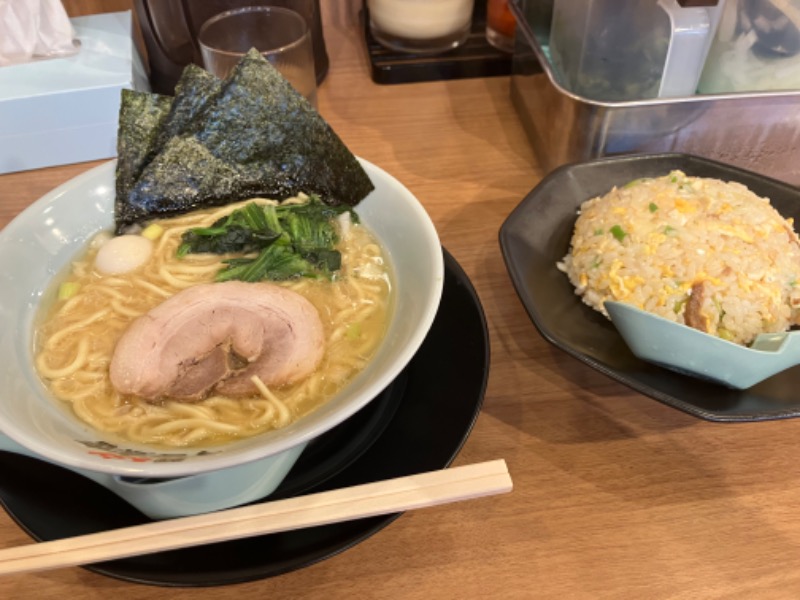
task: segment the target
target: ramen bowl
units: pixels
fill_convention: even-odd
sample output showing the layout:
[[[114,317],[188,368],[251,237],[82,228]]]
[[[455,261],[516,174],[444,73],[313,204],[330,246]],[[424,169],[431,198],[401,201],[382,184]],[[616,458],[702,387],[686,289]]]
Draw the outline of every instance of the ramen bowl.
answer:
[[[365,160],[360,161],[376,188],[355,208],[360,218],[381,242],[393,269],[394,305],[384,338],[368,365],[337,395],[311,413],[281,429],[207,448],[154,448],[121,441],[87,426],[51,395],[36,372],[33,359],[35,326],[40,303],[53,279],[83,250],[97,232],[114,228],[115,162],[105,163],[73,179],[35,202],[0,232],[0,315],[3,324],[0,334],[0,449],[28,454],[84,474],[115,491],[152,516],[170,516],[208,511],[238,504],[269,494],[283,479],[307,443],[347,419],[370,402],[398,376],[420,347],[436,315],[443,287],[444,269],[441,245],[433,223],[416,197],[391,175]],[[148,481],[146,489],[131,482]]]

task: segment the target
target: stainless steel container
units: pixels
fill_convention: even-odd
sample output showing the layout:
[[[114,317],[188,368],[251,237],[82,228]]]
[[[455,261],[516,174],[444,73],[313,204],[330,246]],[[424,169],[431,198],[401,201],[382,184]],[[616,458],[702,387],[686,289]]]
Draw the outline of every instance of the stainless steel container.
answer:
[[[610,155],[675,151],[710,157],[800,186],[800,90],[691,96],[683,98],[662,98],[630,102],[601,102],[578,96],[565,89],[549,58],[548,38],[551,3],[546,0],[511,0],[511,7],[517,19],[517,36],[512,62],[511,91],[512,101],[540,162],[548,171],[563,164]]]

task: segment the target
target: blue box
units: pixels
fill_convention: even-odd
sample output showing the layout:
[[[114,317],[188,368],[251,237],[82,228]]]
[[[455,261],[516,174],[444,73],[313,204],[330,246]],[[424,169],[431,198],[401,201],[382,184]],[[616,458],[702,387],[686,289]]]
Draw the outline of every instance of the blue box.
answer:
[[[131,11],[76,17],[71,20],[81,48],[72,56],[42,60],[0,67],[0,174],[115,157],[120,97],[122,88],[150,91],[144,66],[133,42]]]

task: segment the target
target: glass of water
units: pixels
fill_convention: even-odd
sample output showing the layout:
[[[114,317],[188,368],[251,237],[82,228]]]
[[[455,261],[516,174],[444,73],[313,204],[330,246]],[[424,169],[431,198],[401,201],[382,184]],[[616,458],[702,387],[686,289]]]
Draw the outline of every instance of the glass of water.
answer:
[[[259,51],[289,82],[302,95],[316,108],[316,98],[317,90],[311,32],[304,17],[290,9],[274,6],[252,6],[230,10],[216,15],[205,22],[197,34],[204,67],[219,78],[225,78],[252,47]]]

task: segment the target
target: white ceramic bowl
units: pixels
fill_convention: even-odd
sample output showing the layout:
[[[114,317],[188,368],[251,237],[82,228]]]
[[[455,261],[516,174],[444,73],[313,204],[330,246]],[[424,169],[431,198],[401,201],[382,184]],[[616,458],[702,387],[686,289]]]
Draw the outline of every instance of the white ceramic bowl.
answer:
[[[38,377],[32,363],[34,321],[39,301],[54,275],[61,271],[99,230],[113,228],[115,162],[109,162],[84,173],[41,198],[0,231],[0,430],[17,444],[5,444],[63,466],[97,473],[140,478],[164,478],[200,474],[250,463],[285,453],[281,472],[285,475],[305,443],[347,419],[381,392],[406,366],[425,338],[435,316],[441,296],[444,274],[442,251],[435,228],[421,204],[401,183],[375,165],[361,160],[376,189],[355,208],[362,220],[381,240],[395,271],[396,304],[387,335],[372,361],[340,394],[316,411],[283,429],[201,452],[194,450],[161,451],[134,446],[126,447],[110,441],[55,404]]]

